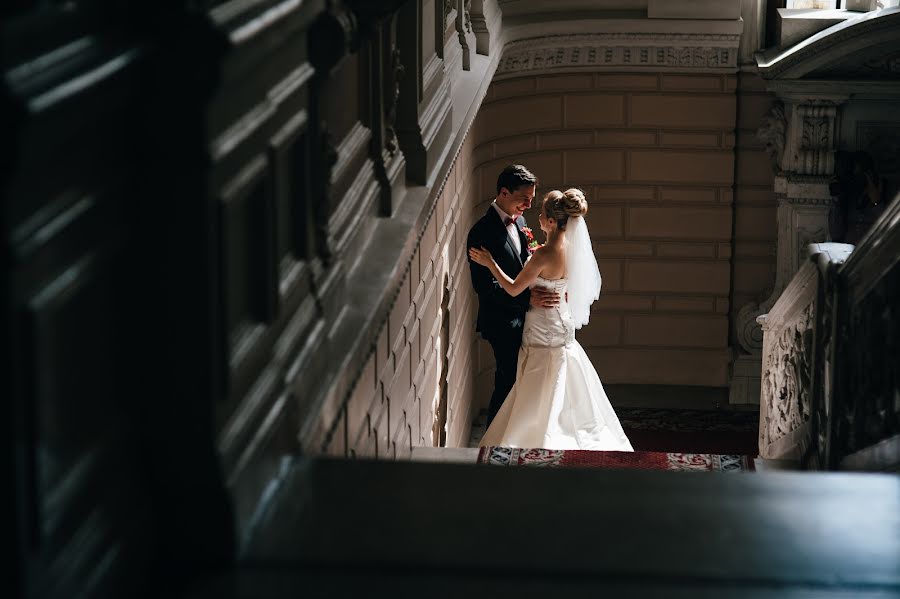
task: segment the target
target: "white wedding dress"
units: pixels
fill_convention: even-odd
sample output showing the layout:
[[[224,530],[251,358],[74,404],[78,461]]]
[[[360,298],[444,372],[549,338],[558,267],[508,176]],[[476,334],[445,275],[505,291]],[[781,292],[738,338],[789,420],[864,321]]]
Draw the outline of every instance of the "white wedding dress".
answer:
[[[539,277],[534,285],[556,290],[562,299],[558,307],[545,309],[533,308],[527,312],[519,355],[516,382],[481,441],[480,446],[500,446],[522,448],[568,449],[626,451],[634,451],[610,403],[597,373],[583,349],[575,339],[575,322],[565,299],[568,286],[567,279],[547,280]]]

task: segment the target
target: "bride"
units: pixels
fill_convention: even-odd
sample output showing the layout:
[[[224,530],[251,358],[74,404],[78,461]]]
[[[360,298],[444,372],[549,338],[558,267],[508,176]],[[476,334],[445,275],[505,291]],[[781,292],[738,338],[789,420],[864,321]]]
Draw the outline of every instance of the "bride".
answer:
[[[527,312],[518,362],[516,382],[481,441],[481,446],[499,446],[527,448],[633,451],[592,364],[575,337],[575,330],[588,322],[591,304],[599,297],[601,278],[583,216],[587,211],[587,201],[579,189],[570,189],[565,192],[551,191],[544,198],[539,217],[540,226],[547,236],[545,245],[537,249],[515,280],[509,278],[497,265],[490,253],[483,248],[469,248],[469,256],[473,261],[487,268],[507,293],[515,297],[529,287],[536,285],[555,289],[563,300],[556,308],[533,308]]]

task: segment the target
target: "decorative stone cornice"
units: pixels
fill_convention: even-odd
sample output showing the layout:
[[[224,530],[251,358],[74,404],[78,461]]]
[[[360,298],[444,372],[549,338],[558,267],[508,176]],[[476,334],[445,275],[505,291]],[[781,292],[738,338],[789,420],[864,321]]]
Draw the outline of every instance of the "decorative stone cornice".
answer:
[[[658,33],[614,32],[559,35],[528,38],[508,43],[496,73],[498,78],[531,73],[576,69],[649,70],[732,72],[737,71],[737,52],[740,34]]]

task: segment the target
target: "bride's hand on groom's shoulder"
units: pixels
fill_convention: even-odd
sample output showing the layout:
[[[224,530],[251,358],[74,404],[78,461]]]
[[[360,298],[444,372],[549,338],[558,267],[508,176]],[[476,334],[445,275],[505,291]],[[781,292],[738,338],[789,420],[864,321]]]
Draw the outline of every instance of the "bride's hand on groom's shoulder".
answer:
[[[559,293],[553,290],[541,287],[532,287],[530,295],[530,306],[537,308],[551,308],[559,304],[560,300],[560,296]]]

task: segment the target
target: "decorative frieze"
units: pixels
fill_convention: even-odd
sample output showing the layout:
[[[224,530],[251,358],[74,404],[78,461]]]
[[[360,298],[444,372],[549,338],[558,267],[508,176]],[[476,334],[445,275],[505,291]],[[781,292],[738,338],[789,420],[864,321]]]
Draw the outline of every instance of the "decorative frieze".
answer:
[[[596,69],[625,67],[639,69],[666,70],[734,71],[737,67],[737,49],[740,36],[728,34],[616,33],[563,35],[531,38],[508,44],[496,72],[497,77],[551,70],[578,68]]]

